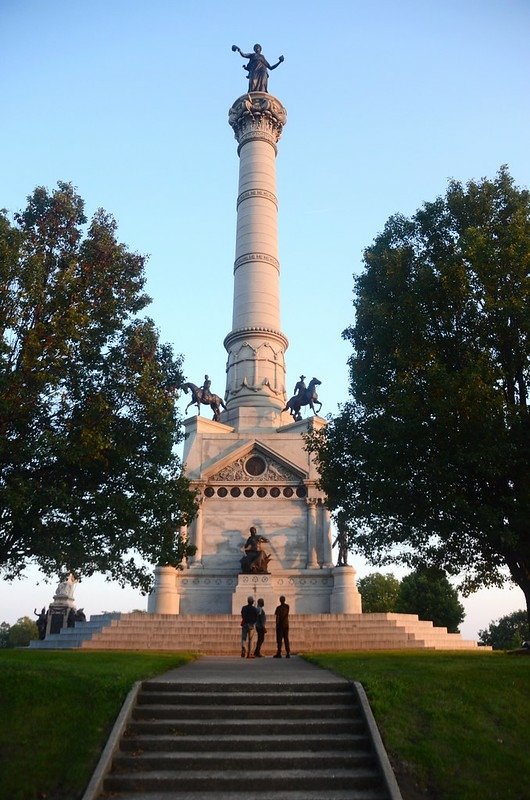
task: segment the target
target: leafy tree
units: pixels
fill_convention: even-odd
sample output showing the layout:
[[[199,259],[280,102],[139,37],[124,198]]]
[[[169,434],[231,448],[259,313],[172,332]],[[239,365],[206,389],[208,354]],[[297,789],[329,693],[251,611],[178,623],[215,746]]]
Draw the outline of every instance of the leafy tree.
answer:
[[[28,646],[30,641],[39,638],[36,623],[30,618],[25,616],[18,619],[16,623],[10,627],[7,636],[7,647],[11,648]]]
[[[400,581],[392,574],[383,574],[379,572],[375,572],[357,580],[357,586],[362,598],[362,604],[363,612],[368,613],[383,613],[396,611],[395,607],[400,587]]]
[[[491,622],[488,628],[479,631],[479,640],[482,644],[491,646],[495,649],[512,649],[521,647],[522,643],[530,638],[527,620],[527,616],[525,610],[519,610],[500,618],[499,620]]]
[[[0,625],[0,649],[8,647],[8,637],[11,626],[4,621]]]
[[[458,632],[458,627],[465,617],[464,607],[459,601],[457,591],[449,582],[443,570],[435,567],[424,567],[417,567],[417,569],[402,579],[394,611],[401,613],[417,614],[421,620],[431,620],[435,626],[446,627],[449,632]]]
[[[70,184],[60,183],[53,193],[38,187],[12,225],[5,212],[0,213],[0,475],[0,567],[8,578],[19,575],[31,560],[49,576],[72,572],[79,578],[98,572],[146,590],[151,576],[146,562],[179,565],[187,546],[175,533],[195,512],[195,500],[173,449],[182,436],[175,407],[175,394],[183,380],[180,357],[175,358],[169,345],[160,343],[152,320],[136,316],[150,301],[143,291],[145,258],[130,251],[116,239],[116,222],[101,209],[86,227],[83,203]]]
[[[451,181],[445,196],[423,206],[411,219],[394,215],[364,255],[365,271],[355,280],[355,323],[342,334],[355,348],[349,362],[351,398],[324,432],[308,436],[308,447],[315,449],[323,489],[328,494],[330,508],[343,510],[351,522],[349,544],[377,564],[401,562],[413,567],[423,563],[444,568],[449,575],[464,574],[462,588],[466,593],[482,586],[501,585],[509,576],[523,590],[530,614],[530,421],[528,403],[530,367],[530,192],[516,188],[506,168],[501,169],[495,179],[463,184]]]

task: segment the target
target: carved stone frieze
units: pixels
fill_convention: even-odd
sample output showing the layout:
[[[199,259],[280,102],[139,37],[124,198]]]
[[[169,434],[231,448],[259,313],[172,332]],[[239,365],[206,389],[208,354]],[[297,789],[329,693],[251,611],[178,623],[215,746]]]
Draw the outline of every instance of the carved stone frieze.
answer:
[[[276,268],[279,273],[280,269],[280,264],[277,258],[265,253],[255,252],[250,252],[242,255],[237,258],[234,263],[234,274],[241,265],[252,262],[265,262],[270,264]]]
[[[238,483],[257,483],[300,482],[300,476],[296,474],[287,467],[271,458],[260,453],[253,452],[238,459],[224,467],[210,478],[209,482]],[[264,471],[260,474],[251,474],[246,470],[245,465],[252,456],[258,456],[264,463]]]
[[[241,203],[249,199],[255,198],[257,197],[266,199],[271,201],[278,209],[278,200],[275,194],[267,190],[263,189],[255,188],[257,189],[250,189],[243,192],[238,196],[237,201],[236,208],[238,208]]]

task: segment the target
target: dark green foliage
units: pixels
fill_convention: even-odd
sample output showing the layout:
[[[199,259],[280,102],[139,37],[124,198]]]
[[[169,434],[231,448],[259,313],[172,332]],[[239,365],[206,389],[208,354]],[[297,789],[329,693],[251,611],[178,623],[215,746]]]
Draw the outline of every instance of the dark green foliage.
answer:
[[[362,608],[364,613],[381,613],[394,612],[400,588],[400,581],[392,574],[384,574],[375,572],[357,580],[357,586],[362,598]]]
[[[451,181],[445,196],[423,206],[411,219],[395,215],[365,254],[365,270],[355,281],[355,324],[343,333],[355,350],[350,358],[351,398],[325,431],[308,437],[309,446],[315,449],[323,486],[333,510],[342,509],[350,521],[350,544],[375,564],[402,562],[414,567],[422,563],[442,567],[452,576],[464,572],[464,591],[505,582],[508,573],[523,591],[530,609],[530,417],[527,405],[530,374],[530,192],[516,188],[505,167],[493,179],[465,185]]]
[[[31,560],[50,576],[72,571],[80,578],[100,571],[119,581],[148,589],[151,570],[142,562],[179,564],[186,548],[176,535],[177,526],[193,517],[196,505],[173,449],[182,437],[174,398],[183,380],[180,357],[174,358],[170,346],[160,343],[153,321],[136,316],[150,301],[143,291],[145,258],[130,251],[116,239],[116,222],[101,209],[87,226],[81,199],[69,184],[60,183],[54,193],[38,187],[12,225],[5,214],[0,214],[0,498],[0,567],[8,577],[18,575]]]
[[[28,646],[30,641],[39,638],[38,631],[35,621],[25,615],[25,617],[19,618],[16,623],[8,628],[6,645],[8,648],[23,647]]]
[[[464,608],[458,599],[458,593],[451,585],[443,571],[435,567],[419,567],[415,571],[404,577],[400,584],[398,596],[395,605],[395,612],[417,614],[421,620],[431,620],[435,626],[446,627],[450,633],[458,632],[458,627],[465,617]]]
[[[3,621],[0,625],[0,648],[7,648],[9,639],[8,639],[11,626],[7,622]]]
[[[527,616],[525,611],[519,610],[500,618],[499,620],[491,622],[488,628],[479,631],[479,640],[482,644],[491,646],[495,649],[511,649],[521,647],[522,643],[530,640]]]

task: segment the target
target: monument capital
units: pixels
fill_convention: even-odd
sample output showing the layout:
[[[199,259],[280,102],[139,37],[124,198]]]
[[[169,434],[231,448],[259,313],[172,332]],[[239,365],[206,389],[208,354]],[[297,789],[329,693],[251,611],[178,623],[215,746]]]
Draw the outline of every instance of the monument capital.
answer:
[[[239,97],[233,104],[229,111],[228,120],[230,125],[233,129],[235,137],[239,144],[239,149],[250,140],[261,139],[269,142],[275,148],[276,144],[280,138],[287,119],[287,112],[279,100],[274,96],[264,92],[254,92]]]

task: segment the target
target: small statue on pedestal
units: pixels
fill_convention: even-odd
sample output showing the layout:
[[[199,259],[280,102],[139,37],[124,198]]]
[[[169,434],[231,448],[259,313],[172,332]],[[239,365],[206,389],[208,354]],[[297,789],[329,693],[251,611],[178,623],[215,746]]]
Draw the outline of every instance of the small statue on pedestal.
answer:
[[[269,574],[268,570],[268,566],[271,556],[265,553],[262,549],[262,544],[270,542],[268,539],[258,534],[255,527],[251,527],[249,536],[244,546],[245,555],[241,559],[241,570],[243,574]]]
[[[338,533],[332,545],[332,547],[338,546],[338,554],[337,567],[346,566],[348,565],[348,549],[347,528],[344,516],[342,512],[337,513],[337,523]]]

